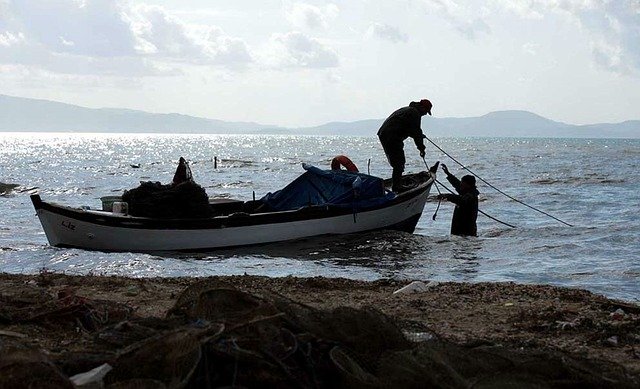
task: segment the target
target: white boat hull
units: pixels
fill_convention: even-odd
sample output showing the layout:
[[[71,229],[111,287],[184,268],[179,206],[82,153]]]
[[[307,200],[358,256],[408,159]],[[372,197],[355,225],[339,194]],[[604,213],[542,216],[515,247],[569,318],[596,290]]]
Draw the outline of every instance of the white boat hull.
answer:
[[[182,229],[169,226],[156,225],[149,225],[151,219],[127,216],[118,216],[108,212],[76,209],[42,202],[39,198],[33,200],[39,218],[51,246],[83,248],[88,250],[145,252],[160,251],[201,251],[222,248],[278,242],[331,234],[346,234],[385,229],[396,229],[412,232],[424,208],[431,185],[430,182],[417,189],[415,193],[390,205],[376,209],[353,213],[349,210],[338,216],[329,216],[317,211],[314,217],[295,220],[296,211],[279,212],[268,215],[245,215],[246,218],[260,217],[274,221],[240,226],[227,216],[210,218],[211,223],[217,223],[215,229],[208,225],[198,229],[197,223]]]

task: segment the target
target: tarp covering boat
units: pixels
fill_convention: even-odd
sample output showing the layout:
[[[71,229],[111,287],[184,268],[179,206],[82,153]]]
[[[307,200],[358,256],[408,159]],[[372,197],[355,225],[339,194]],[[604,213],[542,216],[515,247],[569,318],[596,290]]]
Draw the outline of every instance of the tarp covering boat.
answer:
[[[296,209],[307,206],[328,205],[342,207],[366,208],[381,205],[393,199],[395,194],[385,192],[383,179],[365,174],[341,170],[322,170],[310,165],[302,164],[306,172],[282,189],[273,193],[269,193],[260,200],[275,211],[280,211]]]

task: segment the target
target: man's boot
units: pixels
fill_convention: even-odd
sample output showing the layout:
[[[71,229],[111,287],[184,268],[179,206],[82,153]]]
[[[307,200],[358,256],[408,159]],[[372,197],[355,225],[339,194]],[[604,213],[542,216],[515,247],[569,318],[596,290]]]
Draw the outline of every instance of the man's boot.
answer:
[[[393,169],[392,178],[392,191],[396,193],[400,193],[405,190],[405,189],[402,184],[402,170],[398,169]]]

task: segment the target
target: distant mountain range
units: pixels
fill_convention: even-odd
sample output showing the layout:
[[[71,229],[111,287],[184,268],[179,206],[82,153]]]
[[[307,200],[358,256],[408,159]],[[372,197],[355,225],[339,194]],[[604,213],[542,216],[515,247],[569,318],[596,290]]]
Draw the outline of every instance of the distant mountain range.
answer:
[[[46,100],[32,99],[0,95],[0,131],[9,132],[108,132],[157,133],[280,134],[326,135],[374,136],[384,119],[374,119],[349,122],[333,122],[314,127],[294,128],[267,125],[251,122],[231,122],[172,113],[168,114],[150,113],[136,110],[105,108],[95,109]],[[640,138],[640,120],[631,120],[619,123],[608,123],[584,125],[574,125],[550,120],[530,112],[512,110],[492,112],[479,117],[455,118],[436,118],[428,117],[423,120],[423,131],[433,136],[519,137],[636,138]]]

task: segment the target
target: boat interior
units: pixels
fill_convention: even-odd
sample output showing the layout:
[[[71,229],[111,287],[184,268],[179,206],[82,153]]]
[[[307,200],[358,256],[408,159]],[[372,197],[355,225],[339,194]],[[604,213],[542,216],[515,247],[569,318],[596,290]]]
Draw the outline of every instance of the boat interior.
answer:
[[[260,200],[255,200],[245,201],[229,198],[209,198],[209,206],[211,210],[210,217],[229,216],[237,217],[260,213],[275,212],[266,203]],[[397,195],[401,196],[407,194],[420,185],[430,180],[431,176],[430,172],[421,172],[414,174],[408,174],[403,177],[403,186],[408,189],[404,192]],[[117,196],[104,197],[102,211],[113,212],[113,202],[122,201],[122,198]],[[391,192],[392,181],[388,179],[384,181],[385,191]],[[319,207],[311,203],[308,207],[302,208],[315,209]],[[106,198],[109,201],[105,202]]]

